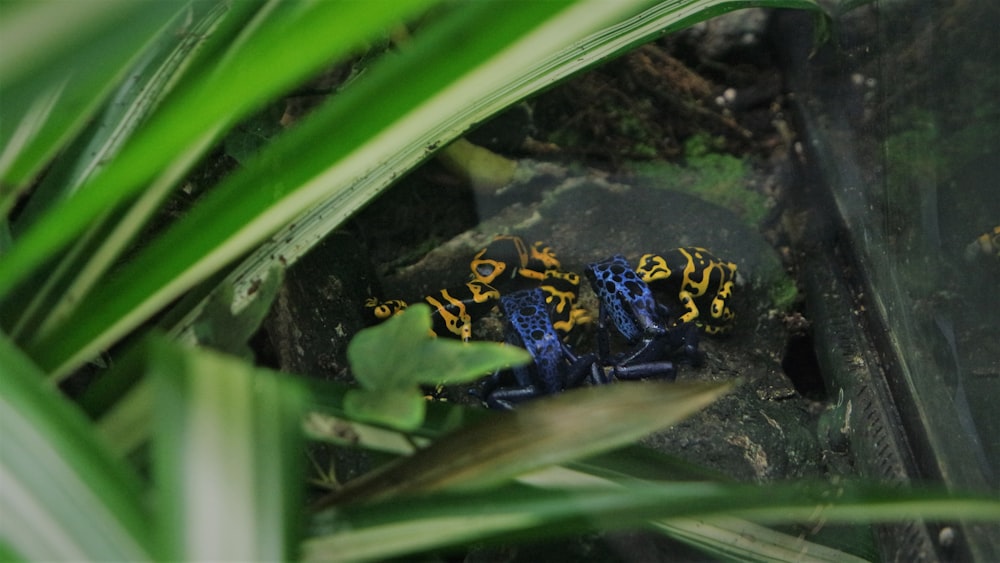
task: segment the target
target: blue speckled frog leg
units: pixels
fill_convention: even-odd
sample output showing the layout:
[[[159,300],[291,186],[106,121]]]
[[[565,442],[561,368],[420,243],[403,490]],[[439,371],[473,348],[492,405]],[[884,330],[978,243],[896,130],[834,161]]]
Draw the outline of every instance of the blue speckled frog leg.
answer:
[[[598,357],[600,361],[605,364],[610,363],[610,339],[608,331],[608,325],[610,317],[606,306],[602,300],[599,306],[599,310],[597,328],[597,339]]]
[[[508,333],[508,341],[513,340],[523,346],[531,355],[534,361],[531,371],[536,375],[530,383],[537,385],[543,393],[555,393],[563,388],[561,369],[564,361],[563,343],[553,327],[542,290],[536,287],[535,289],[520,291],[501,297],[501,306],[508,320],[508,325],[513,331]],[[526,381],[518,381],[523,385]]]
[[[581,386],[588,377],[593,385],[602,384],[607,382],[595,377],[592,368],[599,365],[596,354],[587,354],[573,359],[565,370],[565,389],[569,389]]]
[[[601,362],[605,364],[611,364],[609,325],[613,325],[626,339],[632,341],[638,338],[638,329],[631,320],[622,302],[622,295],[621,291],[623,280],[619,274],[627,268],[627,262],[623,263],[625,259],[618,254],[604,261],[589,264],[586,268],[585,274],[599,300],[599,308],[597,332],[598,356]]]
[[[522,401],[542,395],[553,394],[581,384],[589,372],[589,365],[595,361],[592,355],[577,357],[559,337],[553,326],[545,300],[545,294],[540,288],[511,293],[501,298],[501,306],[508,320],[508,328],[505,340],[509,344],[523,347],[533,356],[532,364],[511,370],[516,386],[503,386],[503,372],[497,372],[487,381],[481,392],[488,407],[507,409]]]
[[[630,266],[622,255],[615,255],[605,261],[589,264],[585,272],[600,301],[600,309],[598,319],[598,355],[604,365],[620,365],[638,362],[658,360],[663,353],[668,333],[661,318],[669,312],[655,301],[648,286]],[[615,358],[611,357],[608,324],[613,324],[620,334],[632,345],[639,344],[632,352]]]
[[[588,264],[586,274],[602,305],[601,316],[605,323],[611,321],[628,342],[635,342],[641,334],[641,329],[634,314],[633,300],[643,296],[643,288],[648,294],[648,288],[635,273],[622,255],[615,255],[605,261]]]
[[[485,403],[488,408],[509,410],[516,404],[543,394],[531,379],[530,365],[509,370],[497,370],[487,379],[479,391],[470,389],[469,393]],[[515,380],[511,386],[510,376]]]
[[[546,392],[533,383],[522,385],[519,378],[517,386],[513,387],[501,387],[502,372],[495,372],[484,386],[479,396],[486,404],[487,408],[509,410],[522,402],[552,393]],[[598,366],[596,358],[592,353],[579,357],[574,361],[564,368],[564,386],[561,391],[581,386],[588,375],[597,384],[610,383],[610,379],[596,381]],[[601,377],[606,377],[601,370]]]
[[[693,321],[679,324],[663,333],[656,334],[648,338],[644,337],[642,343],[634,349],[632,353],[618,357],[614,363],[616,367],[629,366],[634,366],[645,363],[656,363],[668,357],[692,366],[701,366],[705,355],[698,349],[700,334],[697,326]]]

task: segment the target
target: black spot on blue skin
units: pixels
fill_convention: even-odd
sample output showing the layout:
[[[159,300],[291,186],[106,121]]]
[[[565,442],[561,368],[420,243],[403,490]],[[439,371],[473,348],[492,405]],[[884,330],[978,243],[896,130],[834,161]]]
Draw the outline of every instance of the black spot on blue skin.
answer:
[[[631,295],[635,297],[643,296],[644,292],[645,286],[641,284],[637,281],[630,281],[626,283],[625,282],[624,286],[627,292]]]

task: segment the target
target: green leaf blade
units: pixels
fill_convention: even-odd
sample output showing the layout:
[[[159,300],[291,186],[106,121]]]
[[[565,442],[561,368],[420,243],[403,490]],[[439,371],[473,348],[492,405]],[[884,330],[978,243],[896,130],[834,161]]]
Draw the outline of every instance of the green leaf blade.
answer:
[[[413,375],[413,359],[417,357],[424,342],[429,341],[432,337],[429,333],[432,324],[429,305],[418,303],[378,325],[359,331],[348,345],[347,356],[356,380],[365,388],[370,390],[395,387],[414,387],[418,382]]]
[[[384,1],[380,7],[371,3],[329,2],[294,4],[295,8],[279,9],[272,21],[265,17],[262,24],[244,41],[236,41],[234,47],[222,57],[206,63],[198,78],[184,80],[102,174],[68,201],[54,207],[37,221],[0,265],[0,296],[5,293],[86,228],[94,218],[131,197],[162,174],[179,175],[178,171],[188,169],[224,132],[267,100],[306,78],[331,59],[343,55],[381,31],[429,4],[430,0],[407,0],[403,2]],[[174,6],[170,1],[156,4]]]
[[[733,383],[682,383],[644,382],[590,387],[572,390],[555,396],[532,401],[512,412],[498,413],[447,436],[413,455],[356,480],[325,499],[322,504],[331,504],[390,498],[404,494],[426,493],[441,490],[473,489],[492,486],[532,472],[624,445],[693,414],[733,387]]]
[[[68,404],[65,398],[43,384],[44,375],[4,338],[0,338],[0,494],[5,516],[0,519],[0,541],[22,557],[34,560],[150,560],[151,537],[146,525],[149,519],[139,504],[140,488],[137,476],[115,459],[84,416]]]
[[[465,343],[446,338],[436,338],[430,332],[432,322],[429,305],[417,303],[379,325],[360,331],[348,346],[347,355],[356,379],[367,389],[385,389],[399,387],[413,388],[421,384],[453,384],[474,380],[501,368],[524,365],[531,361],[530,355],[523,349],[491,343],[473,342]]]
[[[160,510],[160,558],[182,560],[283,560],[294,556],[290,539],[298,534],[298,508],[301,502],[300,469],[301,442],[300,419],[304,406],[304,391],[293,381],[212,352],[180,349],[161,342],[152,342],[152,367],[157,389],[155,460]]]
[[[649,519],[688,526],[693,518],[707,518],[710,524],[715,515],[768,514],[770,522],[839,522],[872,523],[920,516],[929,520],[949,519],[966,515],[973,519],[991,520],[1000,517],[1000,499],[941,491],[910,491],[889,486],[847,482],[835,488],[829,484],[799,485],[777,484],[766,486],[696,482],[636,482],[616,485],[541,489],[511,486],[496,490],[434,495],[401,507],[399,501],[344,506],[332,514],[334,523],[329,532],[306,540],[303,551],[305,561],[375,559],[491,539],[514,540],[532,536],[532,531],[544,528],[549,536],[598,530],[612,530],[645,525]],[[719,556],[764,561],[783,556],[788,561],[799,561],[804,553],[745,544],[743,549],[716,552]],[[823,548],[804,551],[826,560],[855,561],[850,555]],[[879,499],[885,502],[884,511],[866,512],[867,499]],[[730,519],[723,527],[753,531],[751,526],[739,526]]]
[[[392,388],[379,390],[352,390],[347,393],[344,400],[344,407],[347,415],[356,420],[364,422],[371,422],[404,431],[412,431],[418,428],[424,420],[427,399],[415,388]]]
[[[530,354],[522,348],[499,343],[485,342],[477,342],[461,343],[453,340],[440,339],[427,342],[419,363],[425,365],[419,368],[421,384],[459,384],[479,379],[497,370],[526,365],[532,361]]]
[[[185,7],[180,2],[160,2],[148,5],[118,0],[102,0],[85,5],[71,2],[47,2],[21,5],[12,18],[0,18],[0,36],[5,37],[4,55],[0,62],[0,82],[5,86],[4,104],[0,110],[5,126],[0,133],[0,211],[5,213],[16,190],[30,181],[61,146],[83,127],[115,84],[142,51]]]

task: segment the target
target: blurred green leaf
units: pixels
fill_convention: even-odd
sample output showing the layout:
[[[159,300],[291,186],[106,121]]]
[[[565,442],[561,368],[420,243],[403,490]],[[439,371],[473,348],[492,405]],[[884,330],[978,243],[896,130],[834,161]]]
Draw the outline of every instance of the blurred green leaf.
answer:
[[[869,561],[846,552],[809,541],[800,536],[794,536],[777,531],[744,519],[725,516],[712,516],[699,519],[683,518],[656,519],[650,522],[651,527],[677,540],[695,547],[722,560],[765,563],[810,561],[816,563],[861,563]]]
[[[219,22],[231,13],[222,2],[190,2],[191,10],[184,10],[185,22],[174,22],[175,32],[160,33],[149,46],[141,50],[141,54],[128,70],[128,76],[118,81],[98,112],[84,130],[69,144],[63,147],[59,156],[32,191],[23,209],[18,212],[16,223],[19,231],[23,231],[55,202],[70,195],[113,160],[138,126],[156,109],[163,98],[180,79],[186,69],[190,67],[195,54],[205,46],[205,37],[216,35]]]
[[[44,383],[44,374],[4,337],[0,337],[0,503],[4,514],[0,518],[0,552],[6,551],[26,560],[151,560],[151,539],[146,523],[150,520],[141,503],[141,487],[137,475],[115,458],[82,413],[57,391]]]
[[[491,342],[460,342],[445,338],[431,340],[424,345],[420,356],[416,358],[414,369],[430,376],[434,380],[421,382],[431,384],[456,384],[478,379],[497,370],[529,364],[533,360],[528,352],[519,347]]]
[[[426,409],[427,400],[418,388],[412,387],[405,388],[391,388],[376,390],[350,390],[345,397],[344,407],[349,417],[358,421],[375,423],[406,431],[412,431],[419,427],[423,421]]]
[[[227,135],[223,142],[225,153],[242,164],[247,162],[271,141],[271,139],[283,131],[281,120],[284,108],[278,105],[274,105],[242,122]]]
[[[6,214],[14,204],[17,195],[68,140],[82,129],[98,109],[103,99],[124,76],[129,67],[141,56],[145,47],[187,8],[187,3],[174,1],[139,3],[122,0],[96,0],[87,2],[5,2],[1,8],[0,31],[4,47],[0,52],[0,82],[4,90],[4,102],[0,107],[0,119],[4,124],[0,134],[0,214]]]
[[[426,304],[416,304],[376,326],[359,331],[352,339],[348,346],[347,356],[356,380],[365,388],[371,390],[396,387],[414,387],[429,375],[415,370],[415,359],[421,355],[421,346],[426,342],[430,342],[434,337],[430,334],[432,323],[430,309]]]
[[[132,137],[132,133],[154,112],[164,97],[205,50],[206,37],[217,39],[226,17],[233,19],[233,11],[220,2],[195,2],[187,13],[188,21],[177,33],[161,33],[129,69],[128,75],[107,98],[101,110],[80,134],[60,152],[16,215],[14,226],[19,234],[25,231],[58,202],[69,197],[111,163]],[[88,225],[87,231],[74,241],[72,247],[46,271],[33,274],[33,283],[22,284],[0,310],[17,319],[9,325],[11,336],[17,340],[23,335],[46,330],[65,316],[118,258],[123,249],[130,243],[172,187],[168,181],[150,187],[129,210],[108,208]]]
[[[209,351],[184,348],[155,339],[151,341],[151,370],[157,399],[155,414],[154,468],[157,486],[158,532],[163,550],[157,558],[167,560],[211,560],[275,561],[295,558],[294,541],[300,530],[302,438],[300,427],[305,397],[302,387],[295,381],[283,375],[256,368],[237,359]]]
[[[183,80],[104,171],[71,198],[53,206],[24,234],[0,266],[0,294],[5,293],[86,228],[93,219],[158,181],[173,183],[232,125],[258,108],[268,99],[294,86],[334,58],[343,55],[369,38],[428,4],[429,0],[396,0],[377,3],[333,2],[298,2],[270,3],[252,24],[243,26],[242,37],[229,43],[227,51],[215,53],[214,60],[204,61],[198,73]],[[235,11],[245,16],[242,8],[256,4],[237,3]],[[103,29],[108,35],[117,35],[118,29]],[[58,72],[48,79],[57,83]],[[176,6],[168,1],[156,5]],[[65,67],[53,67],[64,73]]]
[[[421,384],[455,384],[477,379],[501,368],[522,365],[531,362],[531,356],[523,349],[491,343],[473,342],[464,343],[454,340],[434,337],[430,331],[432,324],[430,308],[427,304],[418,303],[378,325],[361,331],[350,342],[346,353],[355,378],[364,389],[348,391],[344,406],[348,415],[362,421],[381,423],[404,430],[414,430],[422,423],[426,406]]]
[[[618,447],[679,421],[706,406],[733,387],[733,383],[684,383],[642,382],[581,388],[530,402],[514,411],[495,414],[442,438],[430,446],[387,466],[358,478],[324,500],[321,505],[389,498],[403,494],[423,493],[445,489],[466,489],[494,485],[527,473]]]
[[[233,313],[232,308],[234,289],[232,285],[223,283],[217,291],[213,293],[195,326],[195,335],[199,344],[247,359],[253,359],[253,353],[248,344],[251,337],[259,328],[282,284],[284,278],[282,269],[273,268],[263,280],[258,279],[253,291],[259,295],[249,306],[237,313]]]
[[[384,558],[497,538],[512,539],[532,537],[544,529],[546,537],[595,530],[609,530],[640,526],[650,519],[669,521],[722,514],[759,518],[772,522],[880,522],[919,516],[932,520],[966,518],[973,520],[1000,519],[1000,499],[860,483],[764,486],[694,482],[628,482],[623,484],[542,490],[513,485],[493,490],[425,496],[418,502],[401,503],[396,501],[344,506],[324,514],[316,522],[325,532],[304,542],[304,560],[341,561]],[[782,549],[769,552],[779,557],[802,557]],[[819,549],[816,556],[831,557],[835,551]],[[853,560],[846,553],[840,560]]]
[[[430,307],[423,303],[417,303],[379,325],[359,331],[348,346],[347,355],[356,379],[366,389],[378,389],[400,387],[413,387],[420,384],[460,383],[479,378],[499,368],[524,365],[531,361],[530,355],[522,349],[493,343],[473,342],[464,343],[456,340],[434,337],[430,331],[432,323]]]

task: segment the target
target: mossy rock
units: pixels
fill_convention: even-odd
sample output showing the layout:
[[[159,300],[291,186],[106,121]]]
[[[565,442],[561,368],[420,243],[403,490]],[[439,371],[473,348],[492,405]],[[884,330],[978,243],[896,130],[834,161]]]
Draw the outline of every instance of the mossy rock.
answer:
[[[728,210],[687,194],[660,189],[649,180],[633,185],[586,178],[571,178],[546,194],[542,201],[531,204],[514,203],[475,228],[436,248],[415,264],[400,270],[383,281],[387,296],[416,297],[438,289],[462,284],[468,279],[470,258],[498,233],[518,234],[529,241],[542,240],[552,246],[566,270],[582,272],[586,264],[619,253],[634,262],[642,253],[663,251],[680,246],[701,246],[737,264],[745,286],[760,294],[756,307],[785,309],[794,297],[794,288],[773,248],[753,229]],[[773,301],[774,296],[783,296],[778,304]]]

